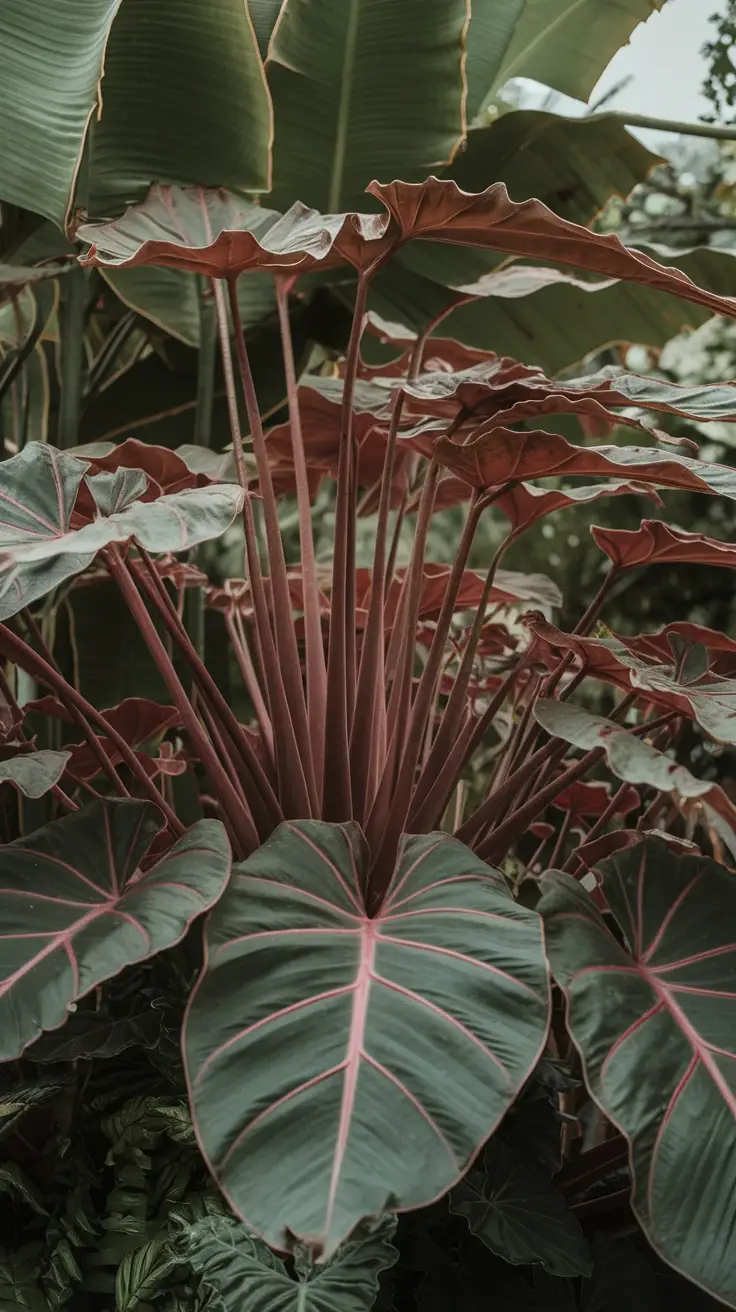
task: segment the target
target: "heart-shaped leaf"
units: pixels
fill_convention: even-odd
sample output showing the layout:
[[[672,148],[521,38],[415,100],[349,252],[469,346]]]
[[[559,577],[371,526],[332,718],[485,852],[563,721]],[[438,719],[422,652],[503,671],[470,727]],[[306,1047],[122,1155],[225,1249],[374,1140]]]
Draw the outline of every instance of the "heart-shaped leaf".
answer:
[[[135,538],[153,553],[180,552],[224,533],[242,508],[242,489],[228,484],[186,489],[149,502],[135,501],[119,512],[98,516],[78,529],[70,529],[71,518],[88,464],[42,443],[30,443],[17,455],[1,463],[0,478],[0,619],[7,619],[23,607],[89,566],[99,550],[109,544]],[[133,489],[142,487],[140,474],[127,470],[122,473],[116,490],[105,485],[104,497],[121,496],[124,502]]]
[[[388,897],[374,919],[366,914],[363,891],[368,854],[358,826],[295,822],[282,824],[265,845],[237,869],[226,896],[207,927],[207,964],[193,994],[185,1024],[185,1059],[199,1143],[229,1203],[275,1247],[287,1247],[289,1233],[332,1254],[361,1218],[392,1208],[419,1207],[445,1192],[462,1174],[479,1146],[500,1120],[537,1060],[546,1032],[549,1005],[538,918],[513,901],[502,878],[459,842],[443,834],[403,838]]]
[[[11,782],[28,798],[38,798],[42,796],[58,783],[66,767],[70,757],[70,751],[39,750],[35,752],[23,752],[10,759],[0,762],[0,782]]]
[[[736,569],[736,547],[726,542],[716,540],[701,534],[677,530],[658,520],[644,520],[636,531],[591,526],[591,532],[596,543],[617,566],[623,568],[660,563],[699,563]]]
[[[119,973],[126,966],[148,958],[174,945],[185,935],[192,921],[219,898],[230,874],[230,852],[224,828],[218,821],[199,821],[144,875],[138,866],[161,827],[161,816],[154,804],[134,801],[98,801],[0,849],[0,937],[3,948],[0,970],[0,1061],[14,1060],[41,1032],[62,1026],[71,1006],[97,985]]]
[[[598,867],[606,900],[623,936],[623,943],[610,931],[585,890],[571,877],[554,871],[544,878],[542,906],[553,973],[567,998],[569,1030],[582,1057],[587,1085],[598,1104],[630,1141],[633,1179],[632,1206],[654,1247],[666,1261],[729,1306],[736,1306],[736,994],[736,881],[733,874],[704,856],[676,856],[666,842],[648,837],[642,844],[622,850]]]
[[[482,1161],[454,1190],[450,1202],[450,1210],[465,1217],[470,1228],[491,1250],[506,1261],[518,1265],[540,1264],[553,1275],[566,1277],[590,1275],[592,1268],[591,1256],[579,1222],[567,1206],[564,1198],[541,1167],[495,1137],[487,1146]]]
[[[281,1261],[251,1231],[231,1217],[211,1215],[184,1229],[178,1238],[177,1249],[199,1278],[201,1292],[212,1296],[225,1312],[365,1312],[374,1306],[380,1273],[395,1262],[398,1255],[391,1242],[396,1226],[396,1218],[390,1215],[363,1226],[338,1250],[330,1261],[315,1266],[299,1252],[295,1258],[297,1280],[290,1277]]]

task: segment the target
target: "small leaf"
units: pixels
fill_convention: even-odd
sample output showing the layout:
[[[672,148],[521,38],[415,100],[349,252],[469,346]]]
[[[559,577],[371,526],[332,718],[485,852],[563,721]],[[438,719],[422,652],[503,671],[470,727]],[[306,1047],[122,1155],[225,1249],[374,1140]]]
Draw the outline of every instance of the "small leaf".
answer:
[[[71,755],[69,751],[60,751],[40,750],[36,752],[23,753],[8,760],[0,762],[0,782],[11,782],[28,798],[38,798],[42,796],[58,783],[63,774]]]
[[[728,543],[710,538],[704,535],[674,529],[659,520],[644,520],[636,530],[624,530],[591,526],[591,532],[596,543],[615,564],[622,568],[663,563],[698,563],[721,567],[736,568],[736,548]]]
[[[101,515],[109,516],[123,510],[134,501],[140,498],[147,488],[148,482],[146,474],[142,470],[118,469],[112,474],[102,473],[86,477],[86,482],[92,492],[97,507]]]
[[[178,1263],[165,1239],[158,1238],[152,1240],[125,1256],[118,1268],[115,1283],[115,1312],[138,1312],[142,1304],[146,1304],[156,1298],[165,1285],[167,1279]]]
[[[314,1266],[302,1253],[296,1257],[298,1280],[290,1279],[279,1259],[245,1226],[228,1217],[208,1217],[182,1232],[178,1247],[200,1279],[200,1290],[210,1296],[213,1306],[224,1312],[368,1312],[376,1298],[379,1274],[396,1261],[397,1253],[391,1242],[396,1226],[396,1218],[389,1215],[365,1224],[338,1249],[330,1261]]]
[[[449,1210],[465,1217],[471,1230],[495,1253],[506,1261],[518,1265],[541,1264],[551,1275],[570,1277],[591,1274],[592,1260],[579,1223],[542,1168],[495,1137],[487,1146],[481,1169],[473,1170],[452,1193]]]
[[[676,792],[685,798],[706,796],[713,787],[712,781],[698,780],[686,767],[679,765],[667,755],[609,720],[568,702],[540,699],[535,703],[533,713],[538,723],[551,734],[585,751],[598,747],[603,748],[610,769],[617,778],[635,785],[648,785],[663,793]]]
[[[16,1163],[11,1162],[0,1163],[0,1191],[10,1195],[28,1206],[39,1215],[48,1216],[48,1211],[44,1204],[42,1195],[34,1184]]]
[[[79,1010],[71,1013],[62,1027],[37,1039],[26,1051],[27,1058],[38,1063],[74,1062],[84,1058],[109,1059],[134,1046],[152,1047],[158,1040],[161,1030],[161,1016],[158,1010],[151,1008],[139,1015],[113,1020],[96,1012]]]
[[[112,977],[129,964],[142,961],[180,941],[193,920],[218,899],[229,877],[230,853],[223,825],[215,821],[199,821],[143,876],[137,867],[161,826],[161,815],[153,804],[134,801],[98,801],[0,849],[0,918],[3,955],[0,967],[0,1060],[14,1060],[42,1032],[63,1025],[70,1007],[101,982]]]
[[[542,906],[553,973],[567,1000],[569,1029],[582,1058],[587,1086],[601,1109],[629,1139],[633,1177],[632,1207],[655,1250],[672,1266],[731,1307],[736,1305],[736,1230],[733,1225],[736,1184],[736,1062],[733,1040],[736,1029],[736,945],[732,942],[736,913],[736,882],[732,873],[705,856],[677,856],[660,838],[651,838],[624,849],[597,867],[606,900],[624,941],[610,931],[587,892],[571,877],[554,871],[544,877]]]

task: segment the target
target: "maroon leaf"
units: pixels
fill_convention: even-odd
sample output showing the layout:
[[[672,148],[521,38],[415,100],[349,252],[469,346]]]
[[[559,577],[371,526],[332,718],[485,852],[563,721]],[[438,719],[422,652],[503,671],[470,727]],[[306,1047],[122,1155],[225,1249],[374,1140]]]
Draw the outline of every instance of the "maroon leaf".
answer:
[[[709,669],[712,674],[728,679],[736,677],[736,641],[717,631],[689,622],[675,622],[664,627],[655,633],[637,635],[623,639],[628,650],[650,663],[670,664],[672,660],[673,652],[671,637],[705,648],[708,654]]]
[[[571,812],[574,818],[594,819],[603,814],[612,800],[611,788],[608,783],[576,781],[563,790],[552,802],[553,807]],[[628,786],[623,792],[615,813],[619,815],[624,815],[636,809],[641,803],[639,792],[632,786]]]
[[[555,490],[524,482],[516,484],[494,501],[494,505],[501,509],[509,520],[514,534],[519,535],[540,519],[558,510],[577,504],[592,502],[601,498],[631,494],[648,497],[660,506],[663,502],[654,488],[628,481],[621,481]]]
[[[644,520],[637,530],[621,530],[591,526],[591,532],[597,544],[616,566],[624,568],[657,563],[696,563],[736,568],[736,546],[699,534],[677,530],[658,520]]]
[[[557,476],[628,477],[657,486],[717,494],[736,499],[736,470],[653,448],[621,447],[576,447],[560,435],[541,431],[520,432],[492,426],[488,431],[464,443],[454,439],[436,436],[434,429],[418,430],[403,439],[427,456],[433,456],[453,474],[476,487],[487,489],[500,487],[514,481]]]
[[[625,247],[616,235],[604,235],[562,219],[537,199],[516,203],[510,200],[505,185],[497,182],[478,195],[462,192],[452,180],[429,179],[421,185],[395,181],[384,185],[374,182],[366,189],[386,206],[402,241],[420,238],[481,248],[563,264],[610,277],[637,282],[672,293],[731,317],[736,316],[736,301],[700,289],[681,271],[663,266],[641,252]]]

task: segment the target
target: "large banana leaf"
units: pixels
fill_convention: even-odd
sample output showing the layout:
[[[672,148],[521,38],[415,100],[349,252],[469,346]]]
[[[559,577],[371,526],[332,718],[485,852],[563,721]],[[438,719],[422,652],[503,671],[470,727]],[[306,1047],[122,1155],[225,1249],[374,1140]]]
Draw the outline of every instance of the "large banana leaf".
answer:
[[[589,896],[573,878],[555,871],[545,877],[542,909],[553,973],[567,997],[570,1032],[582,1056],[587,1084],[595,1100],[630,1140],[633,1181],[632,1205],[651,1241],[667,1262],[731,1307],[736,1307],[736,987],[736,883],[732,872],[703,856],[677,857],[662,839],[648,839],[601,864],[604,895],[623,936],[623,944],[607,925]]]
[[[237,872],[207,931],[207,963],[190,1002],[184,1044],[193,1112],[202,1149],[232,1206],[275,1247],[286,1248],[289,1232],[332,1253],[360,1219],[393,1207],[419,1207],[443,1193],[456,1181],[509,1106],[537,1060],[547,1028],[548,996],[538,917],[515,903],[501,877],[456,840],[442,834],[404,838],[387,898],[376,918],[367,916],[364,899],[367,852],[358,826],[296,821],[284,824]]]
[[[94,124],[87,207],[90,213],[101,216],[120,211],[132,201],[143,197],[150,182],[165,181],[223,186],[254,191],[268,190],[270,174],[271,109],[261,61],[244,0],[218,0],[216,5],[203,6],[200,0],[123,0],[113,26],[105,58],[101,118]]]
[[[67,215],[89,121],[96,106],[107,40],[121,0],[69,0],[62,5],[53,0],[35,0],[31,6],[23,0],[5,0],[0,8],[0,190],[2,199],[44,215],[62,224]]]
[[[575,98],[587,100],[600,76],[618,49],[625,44],[634,28],[663,6],[666,0],[527,0],[493,88],[497,90],[511,77],[527,77],[541,82]]]
[[[97,985],[134,963],[145,960],[181,940],[194,919],[218,900],[230,873],[230,852],[224,827],[217,821],[200,821],[179,840],[152,869],[141,875],[139,864],[161,826],[162,816],[151,802],[101,800],[0,849],[0,889],[2,960],[0,971],[0,1060],[13,1060],[42,1032],[62,1025],[71,1007]]]
[[[61,5],[51,0],[5,0],[0,9],[0,195],[6,200],[47,216],[62,225],[68,217],[85,140],[93,119],[93,147],[83,204],[102,216],[123,209],[129,201],[142,197],[151,181],[208,182],[259,191],[269,187],[271,108],[255,37],[243,0],[221,0],[209,10],[195,0],[67,0]]]
[[[361,206],[364,189],[373,178],[419,180],[451,158],[464,136],[464,59],[468,0],[305,0],[286,0],[269,47],[268,80],[273,99],[275,123],[273,205],[286,210],[296,199],[327,213]]]
[[[495,84],[529,0],[472,0],[470,25],[467,42],[466,74],[468,87],[466,110],[468,121],[472,122],[487,97],[489,89]]]

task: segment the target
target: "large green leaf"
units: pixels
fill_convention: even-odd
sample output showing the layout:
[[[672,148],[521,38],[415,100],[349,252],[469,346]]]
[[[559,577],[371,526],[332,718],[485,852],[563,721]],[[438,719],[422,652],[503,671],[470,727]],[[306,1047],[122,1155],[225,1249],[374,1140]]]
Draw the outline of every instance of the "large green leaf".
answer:
[[[101,97],[102,113],[93,130],[87,207],[92,214],[106,216],[143,197],[151,182],[197,183],[256,191],[268,190],[270,178],[271,109],[262,65],[244,0],[221,0],[211,9],[204,9],[198,0],[122,0],[107,47]]]
[[[268,79],[274,105],[275,126],[273,203],[283,209],[298,200],[329,213],[359,205],[364,189],[374,177],[420,179],[452,157],[464,134],[464,39],[469,9],[465,0],[286,0],[269,47]]]
[[[570,1277],[590,1274],[592,1267],[590,1252],[578,1220],[569,1209],[563,1196],[540,1166],[495,1137],[487,1146],[481,1163],[462,1180],[451,1196],[450,1210],[465,1217],[471,1230],[497,1255],[516,1265],[540,1264],[553,1275]]]
[[[666,0],[528,0],[495,83],[496,90],[512,77],[527,77],[543,83],[575,98],[586,100],[612,57],[627,41],[634,28],[663,6]]]
[[[500,1120],[537,1060],[547,1027],[548,999],[538,917],[513,901],[501,877],[456,840],[442,834],[404,838],[387,898],[375,919],[366,914],[363,892],[368,853],[358,826],[297,822],[283,824],[261,849],[240,866],[207,930],[207,964],[193,994],[185,1026],[185,1053],[193,1112],[202,1149],[227,1199],[274,1247],[287,1247],[287,1233],[321,1245],[328,1257],[362,1217],[376,1215],[388,1207],[418,1207],[441,1194],[463,1173],[479,1145]]]
[[[390,1242],[397,1224],[395,1218],[389,1215],[364,1226],[339,1249],[330,1261],[315,1266],[299,1252],[296,1258],[296,1280],[288,1275],[282,1262],[251,1232],[232,1217],[208,1216],[183,1230],[177,1246],[200,1280],[199,1290],[213,1300],[211,1306],[220,1308],[222,1312],[368,1312],[377,1297],[379,1273],[396,1262],[397,1252]]]
[[[168,268],[147,267],[143,268],[104,270],[103,275],[123,303],[186,344],[199,347],[201,326],[200,299],[196,275]],[[238,298],[243,328],[248,329],[275,311],[275,286],[272,278],[267,275],[254,274],[238,284]]]
[[[495,84],[519,23],[529,0],[472,0],[470,22],[467,38],[467,53],[466,62],[467,92],[466,113],[468,121],[472,122],[486,99],[489,89]]]
[[[133,801],[98,801],[0,849],[0,916],[2,951],[0,970],[0,1061],[14,1060],[41,1032],[62,1026],[71,1007],[90,990],[131,964],[144,960],[174,945],[184,936],[193,920],[216,902],[228,880],[231,856],[224,827],[217,821],[199,821],[144,875],[138,866],[161,827],[161,815],[152,803]]]
[[[146,485],[146,476],[136,470],[120,469],[115,475],[99,474],[87,480],[97,503],[98,516],[78,529],[70,529],[71,514],[88,464],[45,444],[32,443],[16,456],[0,464],[0,504],[4,513],[0,534],[0,617],[4,619],[87,567],[102,547],[134,538],[152,552],[179,552],[221,535],[233,521],[242,504],[242,490],[232,485],[213,485],[170,494],[146,503],[134,499]]]
[[[736,1304],[736,951],[732,936],[736,919],[736,882],[732,873],[705,856],[677,857],[663,840],[650,838],[600,864],[604,895],[623,936],[622,943],[607,926],[590,897],[572,877],[554,871],[544,878],[542,907],[553,974],[567,997],[569,1029],[583,1060],[586,1080],[594,1099],[630,1140],[633,1181],[632,1206],[655,1248],[667,1262],[733,1308]]]
[[[88,125],[97,103],[107,40],[121,0],[69,0],[61,6],[53,0],[39,0],[30,6],[22,0],[5,0],[0,11],[0,189],[3,199],[64,224],[70,206],[74,182]]]
[[[484,298],[456,308],[442,324],[441,332],[473,346],[487,347],[490,342],[497,351],[539,366],[552,374],[583,359],[590,351],[615,342],[640,342],[659,348],[684,328],[701,326],[710,316],[708,309],[676,299],[660,291],[619,281],[590,293],[569,280],[544,285],[532,294],[512,299],[496,297],[491,283]],[[457,292],[410,268],[403,256],[375,277],[369,293],[369,307],[386,319],[420,332],[437,316],[447,311],[459,298]],[[729,252],[703,249],[699,252],[683,253],[676,258],[677,265],[703,287],[736,296],[736,260]],[[436,259],[422,262],[423,267],[434,269],[438,279],[448,270],[436,244],[427,243]],[[348,300],[353,290],[349,282],[342,293]],[[479,253],[465,251],[473,260]],[[426,251],[417,244],[411,251]]]

